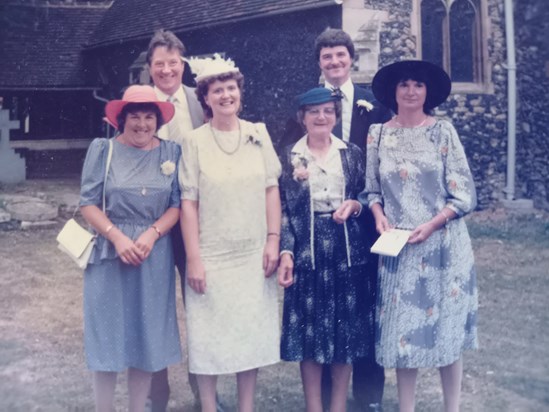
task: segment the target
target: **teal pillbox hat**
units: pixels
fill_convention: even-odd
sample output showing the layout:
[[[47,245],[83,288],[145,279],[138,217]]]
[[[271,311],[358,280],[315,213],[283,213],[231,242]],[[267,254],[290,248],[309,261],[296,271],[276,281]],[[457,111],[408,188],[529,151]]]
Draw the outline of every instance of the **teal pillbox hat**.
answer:
[[[329,102],[335,102],[341,100],[341,96],[331,90],[324,87],[317,87],[310,90],[296,97],[299,108],[306,106],[315,105],[321,104]]]

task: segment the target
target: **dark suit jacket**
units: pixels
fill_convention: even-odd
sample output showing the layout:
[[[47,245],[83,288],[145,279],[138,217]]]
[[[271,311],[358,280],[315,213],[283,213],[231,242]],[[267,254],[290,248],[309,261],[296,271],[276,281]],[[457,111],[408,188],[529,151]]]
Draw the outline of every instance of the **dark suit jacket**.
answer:
[[[280,180],[280,188],[283,216],[282,220],[281,241],[280,250],[288,250],[293,252],[296,269],[313,269],[313,262],[314,250],[311,250],[311,222],[314,217],[311,208],[310,189],[307,181],[297,181],[293,179],[292,152],[293,144],[286,147],[281,155],[282,173]],[[340,150],[340,154],[345,181],[345,199],[357,199],[358,194],[363,190],[365,182],[365,158],[361,149],[351,143],[347,143],[347,148]],[[351,265],[366,264],[368,257],[368,246],[365,241],[366,233],[363,219],[350,217],[346,223],[349,241],[347,252]],[[346,247],[346,245],[334,245],[334,247]]]
[[[353,110],[351,120],[350,137],[350,141],[358,146],[365,151],[366,149],[366,145],[367,135],[370,125],[374,123],[384,123],[391,118],[391,111],[376,101],[374,96],[370,90],[354,85],[354,89]],[[357,101],[362,99],[371,103],[375,106],[371,111],[367,111],[366,108],[360,107],[357,105]],[[337,136],[341,138],[342,134],[341,124],[337,124],[334,129],[333,133]]]

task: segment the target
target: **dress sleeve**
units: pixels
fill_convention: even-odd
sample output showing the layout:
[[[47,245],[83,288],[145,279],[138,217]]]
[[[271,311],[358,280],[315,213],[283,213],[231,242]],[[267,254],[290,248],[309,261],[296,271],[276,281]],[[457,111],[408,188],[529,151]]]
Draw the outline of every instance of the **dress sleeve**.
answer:
[[[474,182],[467,160],[464,149],[461,143],[457,132],[451,123],[447,122],[442,122],[443,133],[447,135],[442,141],[442,145],[441,150],[445,167],[444,177],[447,194],[447,202],[446,206],[454,211],[458,216],[462,216],[474,210],[477,203],[476,191]]]
[[[181,194],[181,198],[185,200],[199,201],[199,178],[200,172],[199,168],[197,143],[195,137],[197,136],[193,134],[189,136],[184,136],[181,142],[181,146],[182,154],[180,158],[178,175]]]
[[[266,178],[266,187],[278,186],[278,180],[281,174],[281,165],[273,146],[270,136],[264,123],[256,123],[255,125],[261,141],[261,148],[265,166]]]
[[[370,207],[376,203],[383,203],[382,198],[379,167],[380,166],[379,151],[379,142],[380,138],[381,124],[374,124],[370,126],[368,133],[366,149],[366,162],[365,185],[364,191],[359,194],[358,199],[364,206]]]
[[[81,181],[80,199],[79,204],[82,206],[95,205],[101,208],[102,204],[103,189],[105,173],[105,169],[109,143],[107,138],[96,138],[91,143],[88,149],[84,163],[82,172]]]

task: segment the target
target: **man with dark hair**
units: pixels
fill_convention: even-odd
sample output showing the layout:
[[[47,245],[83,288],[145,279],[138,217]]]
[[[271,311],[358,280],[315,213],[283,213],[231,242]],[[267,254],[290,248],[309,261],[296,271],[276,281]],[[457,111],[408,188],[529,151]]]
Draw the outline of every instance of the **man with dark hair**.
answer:
[[[171,140],[181,143],[182,133],[200,127],[204,122],[204,116],[202,108],[194,92],[194,88],[182,84],[184,73],[191,68],[182,60],[186,50],[183,44],[172,31],[162,30],[156,31],[150,42],[147,52],[147,62],[149,66],[149,71],[157,97],[162,101],[171,101],[175,107],[175,114],[172,120],[162,127],[158,132],[158,136],[163,139]],[[153,374],[150,393],[151,405],[151,412],[165,412],[170,392],[167,368]],[[185,257],[180,225],[176,224],[171,231],[175,262],[181,277],[181,286],[185,287]],[[198,400],[198,388],[195,375],[189,374],[189,383],[196,400]]]
[[[353,143],[365,151],[368,130],[372,123],[383,123],[390,119],[391,115],[390,111],[378,103],[370,90],[353,84],[351,77],[351,69],[355,52],[353,42],[350,36],[344,30],[328,28],[317,37],[314,47],[317,60],[325,82],[324,87],[328,88],[341,97],[342,112],[341,121],[337,123],[333,130],[333,134],[345,141]],[[353,366],[353,397],[362,410],[371,411],[380,411],[384,384],[384,370],[375,361],[374,347],[375,343],[372,332],[372,340],[368,342],[371,349],[368,357],[356,362]],[[375,309],[375,299],[377,284],[377,268],[378,260],[377,255],[370,255],[368,266],[368,279],[364,283],[363,293],[369,296],[369,300],[372,306],[372,314]],[[303,128],[295,121],[289,121],[281,141],[282,145],[295,143],[303,134]],[[330,368],[323,368],[323,403],[328,406],[331,389]],[[364,217],[370,236],[370,246],[376,240],[377,236],[374,219],[370,211],[365,209]]]

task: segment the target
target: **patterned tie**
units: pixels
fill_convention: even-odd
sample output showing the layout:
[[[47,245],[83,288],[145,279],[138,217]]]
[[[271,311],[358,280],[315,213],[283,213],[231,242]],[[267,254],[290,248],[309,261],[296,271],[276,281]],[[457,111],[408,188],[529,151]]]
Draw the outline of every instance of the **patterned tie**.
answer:
[[[337,123],[336,123],[332,132],[336,137],[342,138],[343,131],[342,130],[342,120],[341,117]],[[343,100],[345,97],[344,93],[343,93],[339,87],[335,87],[331,89],[332,92],[332,96],[336,96],[339,100]]]
[[[336,87],[331,89],[332,93],[332,96],[336,96],[337,98],[341,100],[345,98],[345,96],[344,94],[339,87]]]

